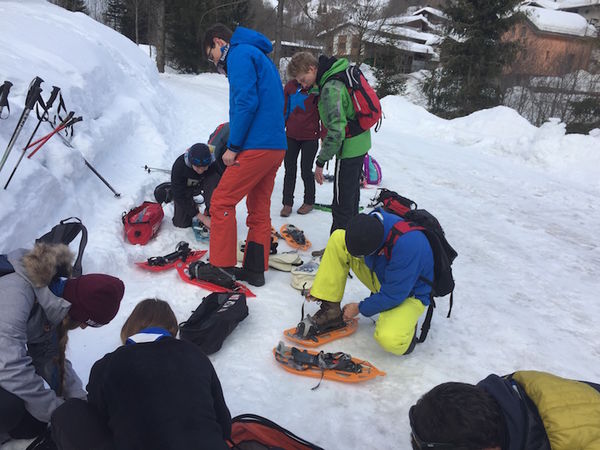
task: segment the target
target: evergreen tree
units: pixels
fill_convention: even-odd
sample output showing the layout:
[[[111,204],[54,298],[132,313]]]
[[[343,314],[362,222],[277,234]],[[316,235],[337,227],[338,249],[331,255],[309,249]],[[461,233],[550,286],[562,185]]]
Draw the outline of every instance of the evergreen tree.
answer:
[[[84,14],[88,14],[88,10],[86,5],[85,0],[51,0],[51,3],[57,4],[57,5],[70,11],[77,12],[83,12]]]
[[[500,87],[500,78],[503,68],[511,63],[514,59],[517,48],[516,44],[501,40],[504,33],[509,30],[518,17],[514,10],[521,0],[449,0],[443,10],[450,20],[448,28],[448,36],[441,45],[440,66],[423,85],[429,102],[429,109],[434,113],[448,118],[466,115],[478,110],[499,105],[502,100],[502,91]]]

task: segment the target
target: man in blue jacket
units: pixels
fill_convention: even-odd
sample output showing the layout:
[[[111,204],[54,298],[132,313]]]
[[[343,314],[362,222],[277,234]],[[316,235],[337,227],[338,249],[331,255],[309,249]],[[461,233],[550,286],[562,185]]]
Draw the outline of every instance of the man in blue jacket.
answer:
[[[264,285],[264,273],[267,269],[271,235],[270,202],[276,173],[283,160],[287,148],[283,113],[284,99],[282,85],[278,70],[267,55],[272,51],[272,44],[263,34],[239,26],[233,34],[225,25],[217,24],[206,31],[204,38],[204,50],[208,60],[215,64],[219,73],[225,74],[229,81],[229,114],[230,134],[222,160],[227,168],[213,194],[211,209],[210,264],[205,267],[207,271],[223,269],[230,271],[238,278],[256,286]],[[246,241],[243,269],[235,269],[237,236],[236,205],[246,196],[248,214],[246,222],[249,229]]]
[[[369,214],[358,214],[349,220],[346,230],[338,229],[331,234],[310,293],[310,299],[321,301],[321,309],[313,316],[308,316],[298,325],[298,332],[308,336],[343,326],[343,322],[351,319],[360,314],[369,317],[378,314],[374,337],[385,350],[398,355],[407,354],[414,348],[417,321],[430,302],[431,287],[423,279],[432,280],[434,273],[433,253],[427,238],[421,231],[413,231],[400,236],[393,246],[389,260],[384,254],[383,247],[394,224],[403,218],[377,208]],[[370,295],[361,301],[346,304],[342,310],[340,306],[350,269],[370,291]]]

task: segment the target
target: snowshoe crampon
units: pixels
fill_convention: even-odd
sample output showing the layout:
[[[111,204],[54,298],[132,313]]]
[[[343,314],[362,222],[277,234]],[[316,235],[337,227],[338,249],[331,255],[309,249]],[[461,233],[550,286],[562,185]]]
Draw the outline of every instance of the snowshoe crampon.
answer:
[[[213,283],[213,282],[195,278],[191,278],[189,274],[188,265],[180,264],[175,266],[181,279],[185,282],[209,291],[214,292],[231,292],[244,293],[248,299],[256,296],[247,286],[237,281],[233,282],[231,287],[227,287]]]
[[[296,249],[302,250],[306,250],[311,247],[311,242],[306,238],[303,231],[295,226],[291,224],[284,224],[280,229],[280,234],[285,240],[287,244]]]
[[[310,316],[307,316],[297,327],[291,328],[284,331],[284,336],[291,341],[308,348],[318,347],[332,341],[343,338],[352,334],[358,329],[358,319],[351,319],[345,322],[340,326],[319,332],[313,333],[304,333],[307,325],[307,320],[310,320]]]
[[[299,375],[317,378],[327,379],[350,383],[355,383],[372,379],[378,376],[385,376],[385,372],[379,370],[370,363],[357,358],[353,358],[348,354],[340,352],[332,353],[319,352],[312,350],[301,350],[295,347],[288,347],[281,340],[278,345],[273,351],[276,361],[287,371]]]
[[[189,264],[202,258],[207,252],[206,250],[190,250],[188,242],[182,241],[178,243],[175,251],[166,255],[148,258],[147,261],[141,262],[136,262],[135,264],[142,269],[155,272],[167,270],[175,267],[178,263]]]

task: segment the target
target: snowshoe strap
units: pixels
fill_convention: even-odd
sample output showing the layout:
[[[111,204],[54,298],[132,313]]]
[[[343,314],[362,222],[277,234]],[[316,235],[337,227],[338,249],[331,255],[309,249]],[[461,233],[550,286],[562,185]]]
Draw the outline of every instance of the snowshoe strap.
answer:
[[[322,351],[315,355],[309,353],[305,350],[300,350],[295,347],[291,347],[291,358],[296,364],[316,367],[325,370],[335,370],[354,373],[362,373],[362,366],[352,361],[351,357],[349,354],[341,352],[331,353],[326,353]]]

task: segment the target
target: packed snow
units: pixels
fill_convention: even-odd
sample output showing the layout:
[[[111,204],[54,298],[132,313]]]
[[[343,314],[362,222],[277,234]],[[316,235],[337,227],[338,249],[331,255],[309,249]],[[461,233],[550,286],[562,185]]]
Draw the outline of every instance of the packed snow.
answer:
[[[543,370],[572,378],[600,381],[600,339],[597,329],[600,258],[597,231],[600,220],[600,129],[585,135],[566,135],[564,124],[554,120],[535,128],[513,110],[501,106],[449,121],[437,117],[401,97],[383,98],[385,117],[381,130],[373,136],[372,156],[383,166],[383,185],[413,199],[438,217],[459,256],[454,264],[456,287],[452,317],[445,319],[449,301],[439,298],[429,338],[407,357],[386,354],[373,339],[374,322],[362,316],[357,334],[324,346],[325,351],[343,351],[369,361],[388,375],[357,385],[326,381],[314,392],[315,379],[296,376],[279,368],[271,351],[282,338],[282,331],[300,320],[302,296],[290,286],[290,274],[271,270],[266,275],[266,286],[252,289],[257,296],[248,300],[250,314],[227,339],[222,349],[210,357],[217,371],[232,415],[251,412],[270,418],[295,433],[327,449],[410,449],[407,410],[422,394],[440,382],[452,380],[475,382],[490,373],[505,374],[521,368]],[[185,320],[208,292],[182,282],[174,271],[156,274],[141,271],[133,263],[171,252],[182,239],[199,249],[208,247],[194,241],[193,232],[172,227],[172,205],[165,206],[165,217],[158,235],[145,247],[124,242],[121,214],[146,200],[153,200],[153,188],[169,176],[160,172],[145,173],[143,165],[169,169],[175,158],[194,142],[205,142],[215,127],[228,119],[228,86],[226,78],[216,74],[186,75],[159,75],[146,53],[124,37],[80,13],[72,13],[40,0],[0,2],[0,81],[9,80],[15,85],[10,93],[11,117],[0,122],[0,151],[4,151],[23,108],[26,90],[33,76],[43,77],[44,99],[54,85],[61,87],[67,108],[82,116],[69,149],[57,137],[52,139],[31,159],[24,159],[7,189],[0,191],[0,253],[28,246],[60,220],[72,216],[81,217],[90,234],[83,261],[84,273],[104,272],[123,278],[127,289],[118,316],[106,327],[72,332],[67,355],[85,383],[93,362],[119,346],[119,329],[137,301],[154,296],[169,301],[180,321]],[[279,170],[271,202],[272,224],[277,228],[288,221],[305,230],[315,249],[325,247],[332,217],[317,210],[305,216],[280,217],[283,169]],[[32,113],[0,176],[3,187],[36,123]],[[344,301],[359,301],[369,293],[356,279],[349,281]],[[83,157],[122,195],[118,199],[84,164]],[[317,188],[317,202],[330,203],[333,186],[326,184]],[[238,239],[245,239],[245,203],[238,206]],[[361,205],[367,206],[376,188],[362,189]],[[297,178],[295,210],[302,202],[302,181]],[[26,448],[26,441],[12,441],[3,450]],[[51,131],[45,124],[37,136]],[[309,303],[306,311],[313,312],[317,306]]]

